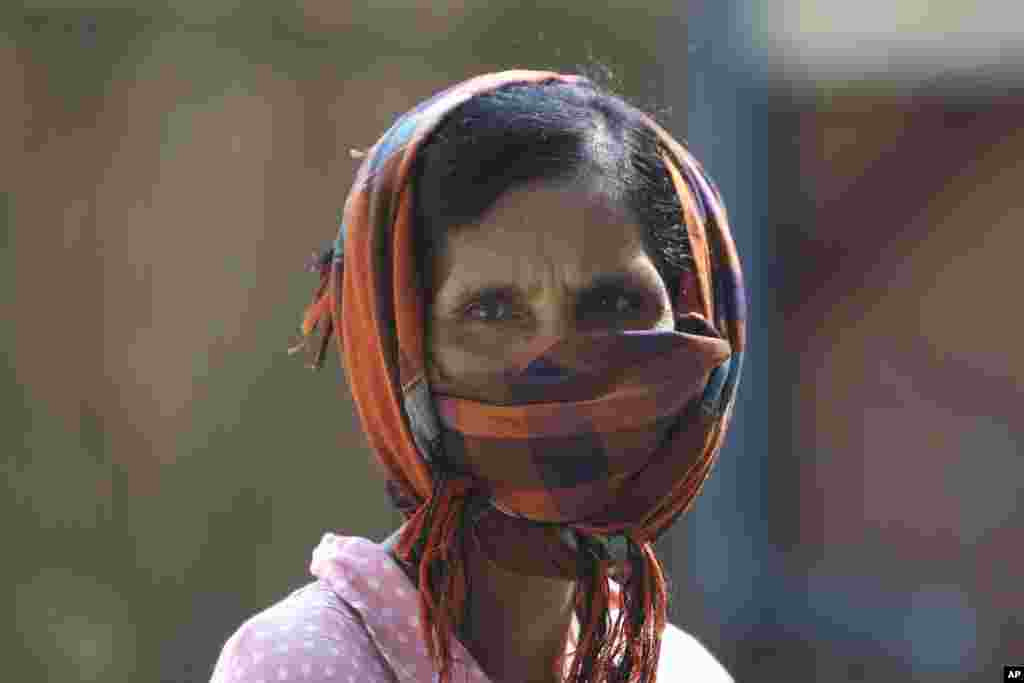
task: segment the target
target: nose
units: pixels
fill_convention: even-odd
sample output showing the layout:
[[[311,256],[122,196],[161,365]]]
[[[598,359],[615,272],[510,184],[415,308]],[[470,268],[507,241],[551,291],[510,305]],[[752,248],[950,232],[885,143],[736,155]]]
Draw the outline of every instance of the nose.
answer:
[[[534,314],[537,324],[536,335],[552,339],[564,337],[572,333],[576,327],[575,312],[571,297],[561,288],[546,287],[538,296],[534,302]]]

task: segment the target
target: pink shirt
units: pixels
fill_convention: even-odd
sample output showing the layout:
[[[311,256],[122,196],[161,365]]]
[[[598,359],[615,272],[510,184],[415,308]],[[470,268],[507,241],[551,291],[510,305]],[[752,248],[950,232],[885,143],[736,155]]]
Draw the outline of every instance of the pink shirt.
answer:
[[[318,683],[419,683],[437,681],[420,635],[416,588],[381,545],[362,538],[337,536],[328,532],[314,551],[310,571],[318,579],[247,620],[225,643],[210,683],[279,683],[283,681]],[[663,635],[658,680],[665,683],[684,680],[706,683],[732,683],[732,677],[696,639],[669,623]],[[453,683],[491,683],[458,639],[452,637]]]

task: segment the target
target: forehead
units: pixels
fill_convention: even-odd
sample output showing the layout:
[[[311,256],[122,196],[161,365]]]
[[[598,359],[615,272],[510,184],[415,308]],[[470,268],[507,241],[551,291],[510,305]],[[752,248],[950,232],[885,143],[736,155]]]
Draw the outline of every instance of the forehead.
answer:
[[[439,275],[492,275],[517,273],[526,277],[531,270],[559,271],[566,277],[585,277],[597,271],[626,268],[643,253],[642,229],[625,205],[591,183],[551,184],[530,185],[504,193],[477,223],[457,230],[449,236]]]

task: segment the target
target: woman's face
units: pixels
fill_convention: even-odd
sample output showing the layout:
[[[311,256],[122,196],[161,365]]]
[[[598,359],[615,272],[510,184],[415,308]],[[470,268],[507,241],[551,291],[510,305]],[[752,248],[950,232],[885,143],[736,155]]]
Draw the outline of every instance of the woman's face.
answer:
[[[673,311],[666,286],[642,243],[642,229],[623,206],[587,184],[533,184],[504,194],[479,223],[453,231],[435,266],[434,297],[428,316],[426,345],[431,379],[457,383],[463,397],[486,401],[500,401],[493,386],[477,381],[482,374],[500,372],[510,366],[511,358],[541,338],[552,339],[577,333],[605,330],[674,330]]]

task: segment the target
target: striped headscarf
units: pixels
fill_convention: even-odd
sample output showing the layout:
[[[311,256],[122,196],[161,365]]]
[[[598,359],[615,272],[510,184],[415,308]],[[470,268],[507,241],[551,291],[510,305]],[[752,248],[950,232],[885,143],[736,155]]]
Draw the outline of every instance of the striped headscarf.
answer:
[[[627,359],[632,355],[675,353],[675,359],[701,358],[688,373],[680,371],[678,395],[692,396],[680,410],[664,411],[661,435],[669,435],[648,467],[614,470],[614,440],[588,416],[595,451],[615,487],[602,489],[613,505],[596,511],[563,505],[570,492],[543,475],[554,467],[528,455],[520,465],[518,482],[503,494],[475,475],[471,431],[492,429],[478,406],[464,405],[435,391],[428,380],[425,359],[425,303],[417,275],[412,177],[418,150],[449,112],[468,100],[510,84],[557,82],[587,86],[585,78],[544,71],[515,70],[477,76],[440,92],[401,116],[367,153],[348,196],[336,241],[310,265],[321,277],[302,322],[303,348],[322,330],[310,367],[321,368],[330,338],[335,336],[353,398],[373,454],[387,473],[388,492],[407,518],[396,552],[418,572],[424,639],[444,683],[450,678],[449,639],[464,616],[467,601],[464,551],[471,546],[524,573],[571,576],[576,580],[576,614],[581,626],[569,681],[654,681],[667,606],[665,580],[652,543],[691,506],[711,471],[731,417],[743,359],[746,315],[742,273],[721,197],[702,167],[679,142],[645,114],[641,119],[657,135],[661,155],[679,198],[694,265],[683,272],[674,308],[679,332],[614,335],[602,342],[608,358]],[[572,357],[559,376],[585,381],[586,352],[574,354],[564,343],[543,346],[523,362],[526,371]],[[661,379],[653,406],[664,406],[672,374]],[[529,432],[537,413],[517,415],[519,430]],[[693,334],[681,334],[680,322],[701,322]],[[609,578],[622,585],[618,605],[614,605]],[[605,399],[621,401],[627,378]],[[608,609],[620,606],[620,618],[609,628]],[[554,422],[571,420],[572,408],[560,411]],[[635,378],[634,387],[655,381]]]

